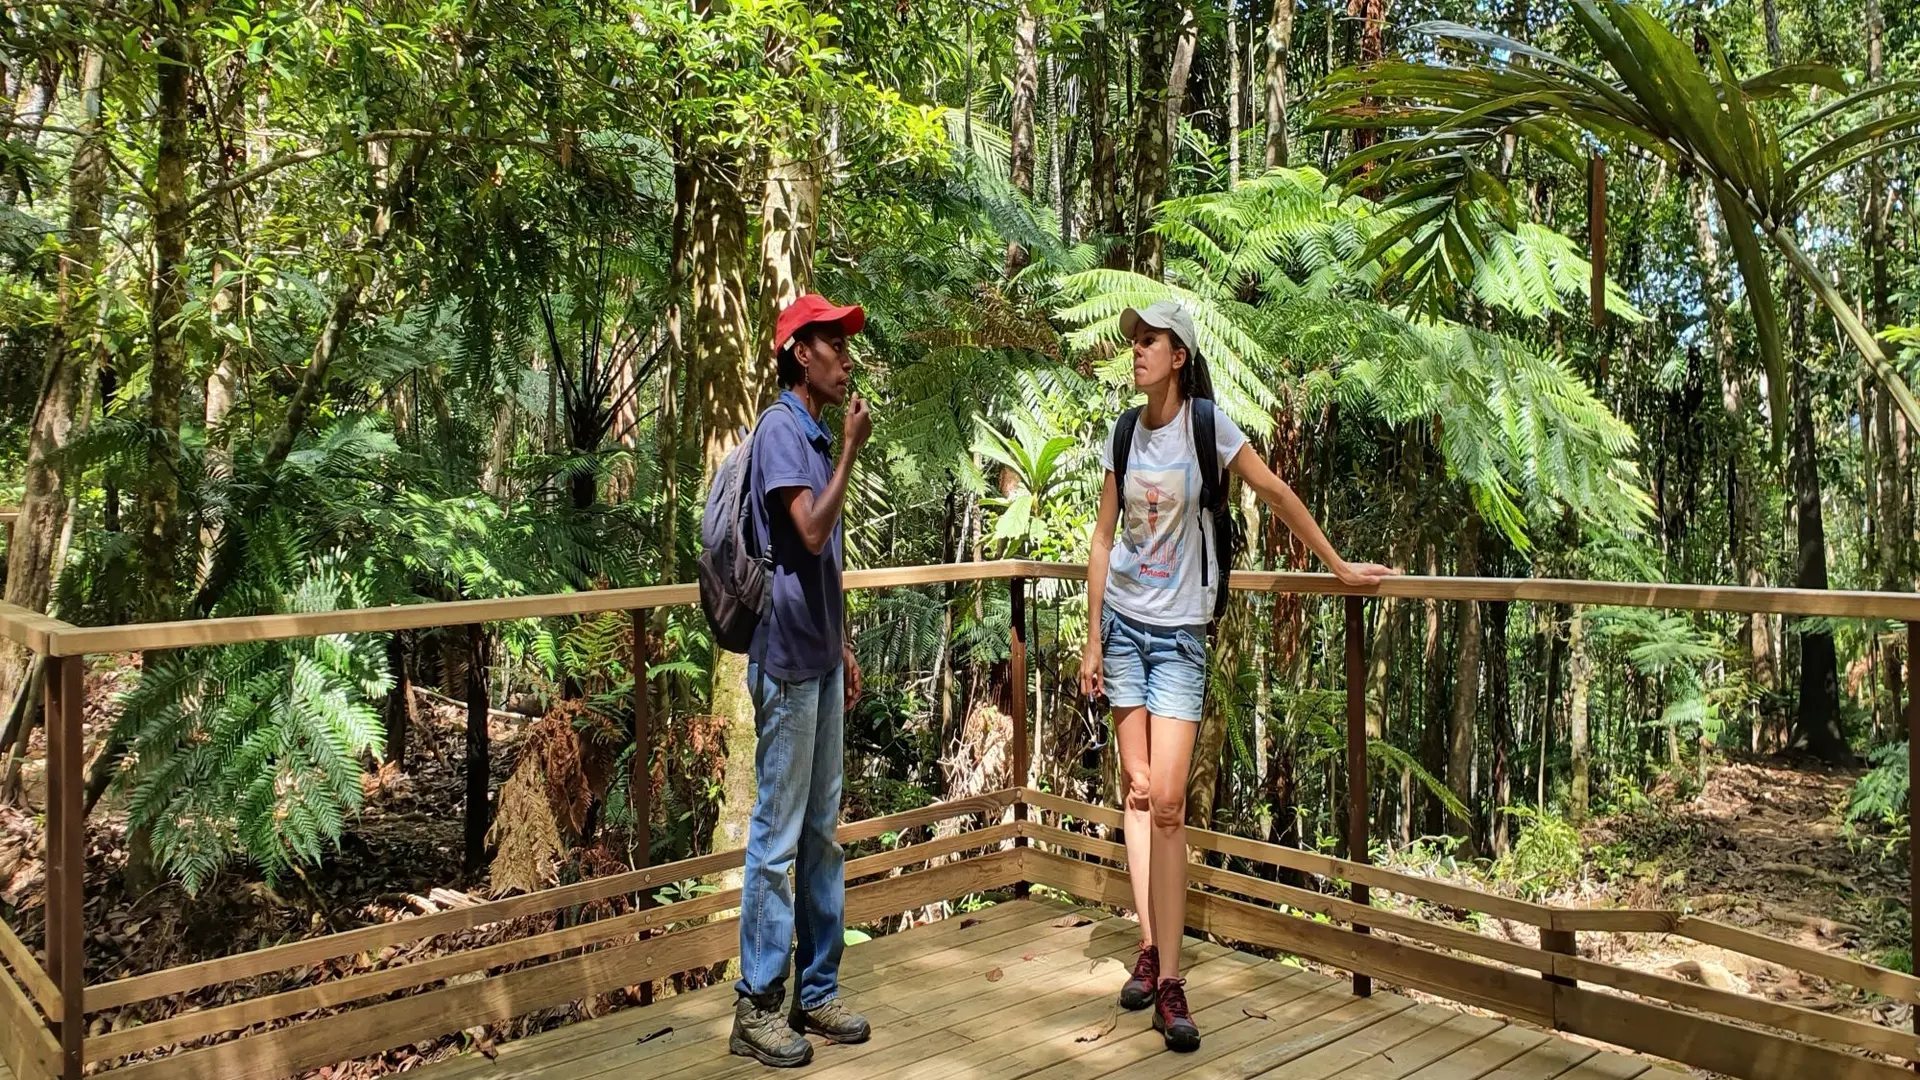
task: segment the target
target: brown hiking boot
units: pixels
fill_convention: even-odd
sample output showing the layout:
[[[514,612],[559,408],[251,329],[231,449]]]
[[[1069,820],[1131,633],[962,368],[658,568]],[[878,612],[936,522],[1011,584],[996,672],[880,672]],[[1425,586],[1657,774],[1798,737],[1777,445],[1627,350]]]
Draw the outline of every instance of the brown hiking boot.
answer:
[[[1159,968],[1157,946],[1146,946],[1140,951],[1131,976],[1121,991],[1119,1003],[1125,1009],[1136,1011],[1150,1007],[1155,1002]]]
[[[865,1017],[851,1010],[837,998],[831,998],[821,1005],[811,1009],[802,1009],[797,999],[787,1021],[791,1029],[801,1034],[819,1034],[837,1043],[854,1044],[866,1042],[871,1037],[871,1028]]]
[[[1201,1041],[1197,1026],[1192,1019],[1184,991],[1185,979],[1168,979],[1159,982],[1153,1025],[1154,1029],[1162,1033],[1167,1048],[1176,1052],[1192,1052],[1199,1049]]]
[[[812,1060],[813,1048],[809,1041],[782,1020],[779,994],[759,998],[743,995],[737,1001],[735,1019],[729,1041],[729,1052],[735,1055],[753,1058],[766,1065],[787,1068],[804,1066]]]

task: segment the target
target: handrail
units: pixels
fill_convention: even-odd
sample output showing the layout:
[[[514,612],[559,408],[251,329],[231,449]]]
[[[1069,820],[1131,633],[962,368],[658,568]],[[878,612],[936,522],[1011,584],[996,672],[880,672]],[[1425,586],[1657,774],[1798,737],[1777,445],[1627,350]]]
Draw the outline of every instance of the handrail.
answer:
[[[0,635],[50,657],[290,639],[344,633],[389,631],[694,604],[698,599],[697,585],[685,584],[403,605],[316,613],[245,616],[85,628],[0,603]],[[1400,576],[1367,588],[1349,586],[1324,573],[1234,571],[1229,584],[1241,591],[1459,601],[1520,601],[1767,614],[1920,621],[1920,594],[1904,593],[1584,581],[1567,579]],[[848,590],[1021,578],[1085,581],[1084,564],[1001,560],[849,571],[843,582]]]

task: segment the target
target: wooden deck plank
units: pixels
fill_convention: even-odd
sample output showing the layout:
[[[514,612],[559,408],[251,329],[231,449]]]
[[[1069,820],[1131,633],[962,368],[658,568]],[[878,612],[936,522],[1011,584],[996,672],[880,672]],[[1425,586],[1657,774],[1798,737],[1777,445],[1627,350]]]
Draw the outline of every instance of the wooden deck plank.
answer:
[[[1162,1036],[1151,1029],[1151,1013],[1119,1015],[1117,1028],[1092,1044],[1079,1044],[1077,1035],[1052,1045],[1028,1048],[1012,1055],[1017,1063],[1043,1065],[1026,1080],[1085,1080],[1124,1073],[1128,1080],[1165,1079],[1180,1075],[1203,1056],[1219,1056],[1251,1040],[1246,1036],[1235,1037],[1242,1027],[1253,1030],[1252,1041],[1281,1028],[1275,1027],[1314,1018],[1352,1000],[1345,986],[1310,972],[1270,963],[1270,967],[1283,969],[1282,977],[1265,985],[1206,1004],[1194,1003],[1194,1018],[1203,1035],[1202,1048],[1191,1056],[1166,1055]],[[1062,1051],[1076,1055],[1062,1062],[1056,1059]],[[1257,1022],[1247,1016],[1250,1011],[1268,1018]],[[1049,1054],[1056,1060],[1046,1065]]]
[[[1558,1080],[1636,1080],[1653,1068],[1649,1061],[1613,1053],[1601,1052],[1562,1075]]]
[[[1542,1044],[1518,1057],[1512,1062],[1486,1075],[1480,1080],[1553,1080],[1598,1054],[1597,1048],[1568,1041],[1555,1036],[1550,1036]]]
[[[1222,1075],[1248,1078],[1257,1076],[1273,1080],[1322,1080],[1382,1052],[1397,1047],[1440,1025],[1456,1014],[1431,1006],[1415,1005],[1382,1018],[1361,1018],[1319,1036],[1293,1037],[1284,1042],[1264,1044],[1238,1057]]]
[[[1113,933],[1111,923],[1083,928],[1096,931],[1091,946],[1069,945],[1058,958],[1031,950],[974,962],[961,979],[927,992],[910,978],[879,995],[898,1008],[881,1015],[886,1006],[870,1007],[867,1000],[855,999],[851,1002],[868,1014],[876,1031],[870,1042],[848,1047],[831,1046],[816,1038],[816,1068],[831,1048],[836,1062],[877,1057],[897,1064],[929,1055],[929,1037],[940,1036],[971,1042],[964,1033],[952,1031],[957,1020],[1015,1012],[1025,1014],[1057,1006],[1117,964],[1113,958],[1136,947],[1131,934]],[[690,1046],[680,1054],[649,1060],[647,1071],[651,1080],[724,1080],[761,1074],[765,1068],[756,1062],[713,1052],[712,1048]],[[1108,949],[1107,963],[1094,965],[1079,961],[1082,948]],[[577,1072],[577,1080],[625,1071],[630,1063],[623,1060],[600,1072]],[[868,1061],[862,1067],[884,1074],[888,1066]],[[999,979],[987,978],[996,969],[1003,973]]]
[[[1449,1019],[1404,1043],[1376,1054],[1333,1075],[1336,1080],[1401,1080],[1415,1072],[1481,1040],[1507,1026],[1504,1021],[1468,1014],[1455,1014]]]
[[[498,1045],[494,1061],[472,1052],[433,1066],[433,1080],[519,1075],[502,1070],[526,1069],[528,1076],[567,1075],[554,1067],[591,1055],[636,1046],[638,1037],[674,1027],[678,1044],[687,1042],[680,1030],[721,1016],[731,1018],[734,996],[729,987],[716,986],[666,999],[650,1007],[626,1009],[589,1022],[572,1024]],[[870,974],[932,953],[954,959],[968,948],[1001,941],[1009,932],[1021,939],[1036,925],[1043,926],[1073,908],[1051,902],[1027,900],[1000,904],[963,917],[946,919],[905,932],[885,935],[847,950],[843,964],[843,980],[850,986],[873,982]],[[960,925],[970,919],[979,920],[971,926]]]
[[[1128,936],[1122,952],[1097,964],[1076,965],[1080,972],[1044,997],[1009,1005],[996,999],[970,1010],[974,1018],[958,1021],[938,1010],[916,1011],[915,1024],[920,1031],[932,1027],[967,1041],[939,1054],[913,1044],[852,1060],[841,1060],[841,1047],[817,1060],[815,1068],[828,1067],[816,1080],[859,1080],[878,1075],[897,1080],[938,1080],[943,1077],[1004,1076],[1010,1052],[1054,1038],[1070,1039],[1097,1026],[1116,1011],[1115,997],[1127,969],[1120,957],[1131,955],[1136,941]],[[1187,947],[1194,958],[1192,973],[1196,982],[1206,982],[1246,966],[1244,961],[1255,959],[1189,940]],[[887,1036],[892,1039],[913,1034],[909,1031]]]
[[[1548,1040],[1550,1036],[1538,1030],[1510,1024],[1445,1057],[1412,1073],[1407,1080],[1479,1080],[1516,1061]],[[1550,1080],[1552,1072],[1544,1072],[1531,1080]]]
[[[1162,1038],[1151,1029],[1151,1012],[1129,1013],[1118,1010],[1117,1001],[1109,1014],[1115,1027],[1099,1038],[1081,1043],[1091,1032],[1058,1038],[1013,1054],[1014,1061],[1038,1070],[1027,1074],[1030,1080],[1092,1080],[1131,1067],[1165,1050]],[[1245,1010],[1277,1009],[1320,988],[1311,979],[1293,977],[1304,973],[1269,961],[1247,966],[1201,988],[1190,988],[1188,998],[1196,1023],[1206,1036],[1245,1018]]]

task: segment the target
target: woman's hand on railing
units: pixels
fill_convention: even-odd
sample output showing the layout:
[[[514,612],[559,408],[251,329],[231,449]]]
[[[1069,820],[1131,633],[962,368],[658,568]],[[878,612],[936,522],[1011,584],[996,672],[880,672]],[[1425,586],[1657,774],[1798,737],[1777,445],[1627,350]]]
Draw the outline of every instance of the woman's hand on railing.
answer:
[[[1343,560],[1332,568],[1335,576],[1342,584],[1357,587],[1370,587],[1378,585],[1384,578],[1402,574],[1401,570],[1373,563],[1348,563]]]
[[[1104,695],[1103,665],[1102,645],[1098,636],[1090,633],[1083,651],[1080,669],[1080,684],[1084,695],[1090,700],[1096,700]]]

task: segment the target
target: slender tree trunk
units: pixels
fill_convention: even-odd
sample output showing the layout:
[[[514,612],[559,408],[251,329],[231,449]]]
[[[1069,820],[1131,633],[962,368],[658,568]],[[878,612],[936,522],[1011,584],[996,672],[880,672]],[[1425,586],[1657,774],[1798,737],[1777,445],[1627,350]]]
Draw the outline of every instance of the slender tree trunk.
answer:
[[[406,770],[410,734],[416,718],[416,704],[413,691],[414,631],[403,631],[390,634],[387,646],[387,659],[393,683],[388,696],[385,713],[385,744],[386,760],[395,763],[402,771]]]
[[[679,581],[677,563],[680,456],[684,437],[681,401],[693,399],[690,389],[682,399],[688,356],[683,320],[688,278],[689,217],[694,189],[693,175],[676,145],[674,169],[675,203],[670,232],[669,300],[664,320],[667,337],[667,359],[663,369],[659,437],[666,512],[662,541],[662,583]],[[676,143],[681,141],[676,131]]]
[[[1289,165],[1289,139],[1287,127],[1287,69],[1290,57],[1295,14],[1294,5],[1297,0],[1273,0],[1270,20],[1267,27],[1267,53],[1265,63],[1265,110],[1266,132],[1265,163],[1268,169]]]
[[[1480,689],[1480,654],[1483,635],[1479,602],[1463,603],[1458,638],[1458,657],[1454,699],[1449,732],[1448,786],[1454,795],[1469,810],[1467,851],[1477,850],[1477,838],[1472,835],[1475,804],[1473,798],[1473,770],[1476,756],[1475,731]],[[1474,577],[1478,572],[1481,522],[1478,513],[1470,511],[1461,536],[1456,574]]]
[[[1581,607],[1575,606],[1572,612],[1568,642],[1570,662],[1571,700],[1569,711],[1569,741],[1571,761],[1570,798],[1570,818],[1576,825],[1586,822],[1590,803],[1589,708],[1591,681],[1591,667],[1585,646],[1584,615]]]
[[[1425,704],[1421,740],[1421,762],[1429,775],[1440,778],[1446,775],[1448,761],[1446,671],[1453,658],[1444,648],[1445,625],[1442,602],[1436,599],[1423,601],[1426,633],[1423,647],[1424,697]],[[1446,831],[1448,818],[1444,802],[1428,793],[1423,831],[1428,835],[1441,835]],[[1437,548],[1429,539],[1426,551],[1426,573],[1430,576],[1438,576]]]
[[[1186,114],[1186,101],[1193,60],[1197,45],[1198,26],[1191,0],[1183,0],[1180,9],[1179,34],[1174,47],[1174,54],[1168,78],[1167,105],[1167,141],[1169,160],[1177,153],[1179,124]]]
[[[1038,77],[1038,20],[1031,0],[1022,0],[1016,22],[1013,45],[1014,63],[1011,104],[1010,139],[1010,180],[1015,189],[1032,199],[1035,152],[1034,119]],[[1018,241],[1010,241],[1006,252],[1005,273],[1009,278],[1027,265],[1030,256]]]
[[[1492,803],[1489,814],[1492,845],[1491,854],[1496,858],[1506,853],[1509,847],[1509,817],[1504,811],[1511,803],[1511,752],[1515,742],[1512,706],[1511,677],[1507,645],[1509,602],[1499,601],[1488,604],[1486,663],[1489,681],[1489,705],[1491,714],[1492,764]]]
[[[1102,17],[1084,35],[1085,47],[1091,58],[1093,72],[1089,85],[1089,125],[1092,142],[1088,176],[1091,218],[1094,230],[1111,238],[1118,238],[1123,230],[1118,197],[1118,176],[1115,139],[1110,125],[1110,40],[1105,28],[1109,6],[1103,1],[1101,8]],[[1127,246],[1119,244],[1109,250],[1106,266],[1118,269],[1127,265]]]
[[[1135,272],[1158,279],[1163,273],[1164,249],[1161,237],[1152,230],[1153,212],[1167,189],[1170,152],[1168,139],[1169,71],[1177,33],[1184,24],[1184,6],[1176,0],[1146,0],[1139,39],[1140,67],[1139,84],[1134,103],[1134,126],[1132,234],[1132,267]]]
[[[1242,83],[1241,54],[1239,46],[1239,18],[1230,5],[1226,20],[1227,34],[1227,52],[1229,65],[1228,84],[1229,188],[1238,187],[1241,172],[1242,98]]]
[[[180,527],[180,426],[187,360],[182,315],[186,305],[186,253],[189,228],[187,178],[190,152],[188,124],[192,104],[192,51],[188,28],[193,14],[183,6],[170,21],[162,14],[156,29],[158,99],[156,164],[153,184],[154,272],[150,319],[153,352],[149,375],[150,455],[140,501],[144,615],[157,621],[173,617],[177,609],[176,557]],[[162,5],[156,11],[166,13],[173,5]]]
[[[1767,54],[1771,67],[1780,67],[1784,62],[1778,9],[1776,0],[1761,0]]]
[[[1388,4],[1388,0],[1348,0],[1348,17],[1357,27],[1355,62],[1363,67],[1379,61],[1383,55],[1383,33]],[[1379,140],[1380,134],[1377,129],[1360,128],[1353,131],[1355,150],[1365,149]]]
[[[64,558],[76,493],[60,454],[88,424],[89,398],[98,351],[93,343],[95,303],[90,302],[91,285],[101,271],[102,210],[110,177],[101,119],[104,55],[91,49],[82,56],[82,136],[69,167],[67,228],[56,266],[56,315],[38,398],[27,437],[24,495],[6,550],[5,602],[36,612],[46,612]],[[0,714],[8,713],[28,670],[30,654],[8,641],[0,644]]]
[[[1813,388],[1804,366],[1792,376],[1793,463],[1798,547],[1795,584],[1799,589],[1828,589],[1827,555],[1817,461],[1817,444],[1812,413]],[[1819,759],[1836,765],[1849,762],[1852,756],[1840,727],[1837,658],[1831,630],[1803,627],[1801,638],[1801,674],[1796,734]],[[1796,351],[1804,350],[1804,320],[1799,303],[1792,308]]]

